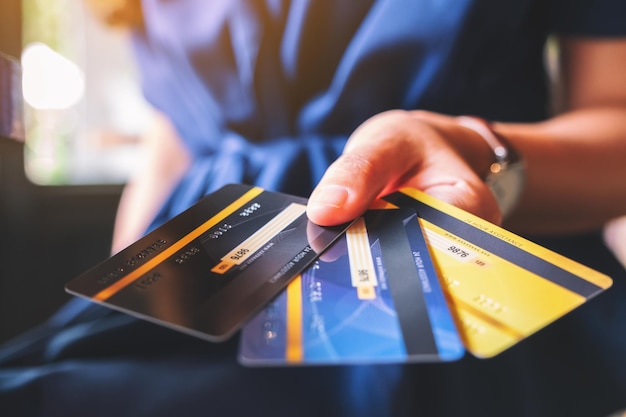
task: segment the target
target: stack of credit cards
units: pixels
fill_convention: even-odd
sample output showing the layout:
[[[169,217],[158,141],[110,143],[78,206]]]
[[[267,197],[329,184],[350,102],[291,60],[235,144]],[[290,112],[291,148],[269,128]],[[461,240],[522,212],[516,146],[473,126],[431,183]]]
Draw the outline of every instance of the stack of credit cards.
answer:
[[[465,352],[436,274],[414,210],[370,210],[349,228],[341,240],[332,245],[313,265],[289,285],[288,289],[270,304],[243,329],[240,353],[242,363],[253,365],[284,364],[312,364],[446,361],[460,358]]]
[[[245,365],[260,366],[452,361],[461,358],[466,350],[481,358],[495,356],[610,287],[612,279],[463,211],[410,188],[396,192],[352,223],[334,227],[320,227],[306,219],[306,199],[234,183],[214,192],[135,243],[67,284],[67,292],[210,341],[223,341],[241,329],[239,360]]]

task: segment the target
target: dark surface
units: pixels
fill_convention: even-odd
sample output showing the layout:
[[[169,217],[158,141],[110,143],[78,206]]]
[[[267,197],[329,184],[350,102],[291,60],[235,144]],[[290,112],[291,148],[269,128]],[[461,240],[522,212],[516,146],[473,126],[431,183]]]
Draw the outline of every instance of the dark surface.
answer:
[[[80,273],[104,259],[109,255],[114,216],[122,186],[78,186],[42,187],[30,183],[23,173],[23,144],[4,138],[0,138],[0,343],[24,331],[45,319],[71,296],[64,292],[65,283]]]

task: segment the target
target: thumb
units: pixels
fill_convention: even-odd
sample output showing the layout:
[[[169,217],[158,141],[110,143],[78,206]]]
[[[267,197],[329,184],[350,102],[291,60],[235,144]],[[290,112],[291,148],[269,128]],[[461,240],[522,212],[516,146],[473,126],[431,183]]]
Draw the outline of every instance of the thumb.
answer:
[[[373,117],[360,126],[349,139],[342,155],[329,167],[318,185],[310,196],[307,211],[308,218],[316,224],[327,226],[344,223],[361,215],[376,198],[406,186],[419,189],[433,196],[493,222],[501,222],[500,214],[495,199],[484,182],[446,138],[458,134],[458,130],[449,132],[435,124],[410,116],[407,112],[391,111]],[[459,128],[456,123],[449,126]]]
[[[320,225],[326,226],[344,223],[352,220],[365,212],[370,202],[380,194],[380,186],[370,179],[377,176],[373,173],[374,167],[367,161],[367,157],[351,154],[344,154],[335,161],[327,170],[322,179],[309,198],[307,209],[307,216],[313,222]]]

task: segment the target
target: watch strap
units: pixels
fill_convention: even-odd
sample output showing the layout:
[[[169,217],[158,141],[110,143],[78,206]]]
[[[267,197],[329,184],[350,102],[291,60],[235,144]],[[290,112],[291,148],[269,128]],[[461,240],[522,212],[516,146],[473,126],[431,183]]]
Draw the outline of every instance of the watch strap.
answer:
[[[459,116],[457,119],[459,124],[474,131],[487,143],[492,150],[494,156],[494,160],[490,165],[487,174],[483,178],[495,197],[503,216],[505,217],[510,213],[517,203],[521,195],[524,181],[525,180],[524,163],[520,155],[510,143],[499,134],[493,130],[490,123],[480,117],[470,116]],[[511,182],[507,182],[506,186],[499,186],[497,183],[499,178],[505,175],[516,175],[521,177],[515,182],[516,186],[511,186]],[[516,173],[509,173],[507,172],[515,169]]]

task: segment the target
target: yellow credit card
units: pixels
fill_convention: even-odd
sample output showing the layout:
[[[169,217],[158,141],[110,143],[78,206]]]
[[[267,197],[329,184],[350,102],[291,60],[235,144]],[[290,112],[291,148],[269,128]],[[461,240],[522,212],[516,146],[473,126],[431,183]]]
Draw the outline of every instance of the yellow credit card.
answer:
[[[451,309],[456,318],[460,333],[467,350],[477,357],[484,358],[495,356],[569,312],[610,287],[612,283],[612,278],[545,248],[467,212],[411,188],[405,188],[384,198],[388,202],[400,207],[411,207],[417,211],[422,227]]]

